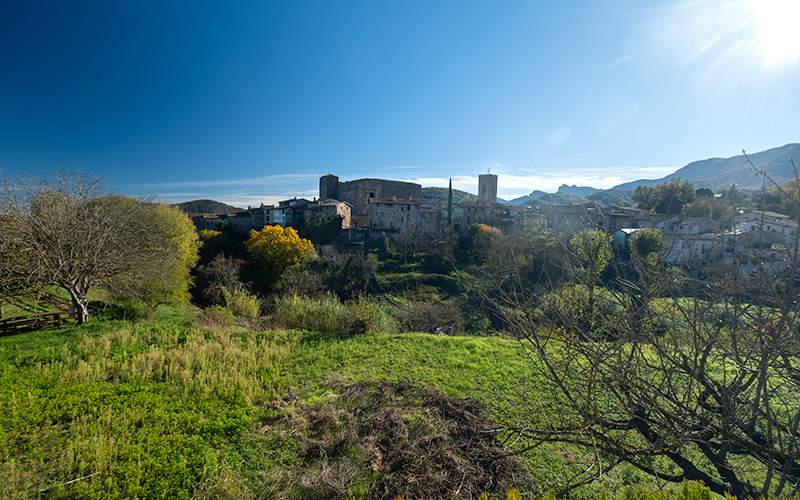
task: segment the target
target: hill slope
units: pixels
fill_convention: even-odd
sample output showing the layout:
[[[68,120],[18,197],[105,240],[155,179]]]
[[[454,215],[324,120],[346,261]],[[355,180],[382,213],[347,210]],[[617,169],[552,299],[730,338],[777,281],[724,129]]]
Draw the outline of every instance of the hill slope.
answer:
[[[657,179],[643,179],[618,185],[611,190],[634,190],[638,185],[655,186],[674,177],[692,181],[695,187],[708,187],[716,191],[723,189],[734,183],[741,189],[756,190],[761,189],[761,178],[755,174],[744,155],[739,155],[727,158],[713,158],[692,162],[670,175]],[[795,158],[800,159],[800,144],[792,143],[783,146],[748,155],[758,168],[767,170],[775,182],[780,184],[790,179],[793,175],[790,159]]]
[[[444,187],[422,187],[422,194],[423,198],[427,199],[442,200],[447,201],[448,197],[448,188]],[[464,202],[474,202],[478,199],[477,195],[460,190],[453,189],[453,203],[458,204]]]
[[[201,200],[196,200],[175,204],[178,208],[187,213],[211,213],[224,214],[231,211],[241,211],[243,209],[212,200],[208,199],[199,199]]]

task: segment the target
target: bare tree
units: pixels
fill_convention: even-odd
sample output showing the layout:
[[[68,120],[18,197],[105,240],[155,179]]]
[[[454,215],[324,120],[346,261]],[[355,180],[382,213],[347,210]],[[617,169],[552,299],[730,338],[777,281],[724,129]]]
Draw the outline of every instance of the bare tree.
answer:
[[[146,267],[153,251],[163,245],[156,243],[148,215],[151,206],[141,200],[110,194],[98,178],[76,168],[68,169],[61,168],[54,171],[45,178],[24,174],[13,177],[4,175],[0,199],[0,248],[3,252],[3,262],[14,259],[14,269],[4,275],[16,279],[17,283],[57,285],[69,292],[75,310],[77,322],[82,325],[88,318],[88,295],[90,288],[98,286],[111,286],[116,281],[132,281],[131,275]]]
[[[627,463],[664,481],[702,480],[714,493],[730,493],[740,498],[793,495],[800,487],[800,340],[797,325],[800,315],[795,276],[796,262],[791,263],[784,274],[773,275],[753,256],[754,268],[733,267],[711,278],[681,276],[663,263],[658,252],[634,252],[630,262],[613,285],[597,292],[596,301],[610,303],[619,313],[588,325],[573,320],[576,306],[568,300],[553,300],[553,294],[505,293],[498,286],[491,299],[526,352],[539,387],[532,391],[528,380],[515,382],[513,394],[506,389],[498,395],[514,406],[503,424],[517,438],[517,452],[548,442],[572,443],[594,450],[597,468],[573,481],[571,487],[591,481],[620,463]]]

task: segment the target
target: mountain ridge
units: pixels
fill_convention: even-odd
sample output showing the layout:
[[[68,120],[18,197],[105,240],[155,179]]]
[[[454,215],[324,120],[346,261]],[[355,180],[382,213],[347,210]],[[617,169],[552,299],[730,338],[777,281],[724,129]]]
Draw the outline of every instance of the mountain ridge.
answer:
[[[697,187],[708,187],[716,191],[729,187],[733,182],[739,189],[752,190],[761,189],[762,181],[756,174],[749,162],[748,157],[758,169],[766,170],[775,183],[780,184],[792,178],[794,174],[790,160],[795,157],[800,157],[800,143],[790,143],[783,146],[772,148],[761,152],[738,155],[726,158],[717,157],[694,161],[666,176],[656,179],[641,179],[620,184],[608,190],[634,190],[638,185],[655,186],[675,177],[690,181]]]

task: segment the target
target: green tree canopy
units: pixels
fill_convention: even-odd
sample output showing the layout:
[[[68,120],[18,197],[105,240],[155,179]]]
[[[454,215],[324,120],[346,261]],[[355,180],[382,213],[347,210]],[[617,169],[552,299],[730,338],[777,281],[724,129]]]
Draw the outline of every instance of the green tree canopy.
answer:
[[[94,287],[123,290],[130,294],[149,294],[159,287],[163,298],[168,288],[172,299],[183,295],[186,283],[181,277],[186,275],[196,253],[196,239],[193,228],[189,233],[182,214],[179,222],[165,209],[138,199],[110,194],[98,178],[78,169],[58,169],[44,178],[22,175],[12,178],[3,175],[4,182],[0,192],[0,246],[3,261],[14,262],[13,276],[19,279],[22,275],[28,284],[60,286],[68,292],[72,300],[78,323],[84,323],[88,318],[88,292]],[[150,292],[145,292],[142,287],[150,287]]]
[[[679,214],[686,203],[690,203],[695,200],[696,192],[690,181],[682,181],[678,178],[674,178],[655,187],[641,186],[637,187],[633,196],[633,200],[639,208],[647,210],[652,210],[658,213],[671,214]]]
[[[196,265],[199,258],[198,250],[201,244],[194,226],[190,219],[177,207],[162,203],[148,205],[141,214],[143,226],[148,227],[150,248],[148,265],[137,266],[128,274],[129,280],[117,279],[111,286],[111,291],[120,298],[139,298],[146,304],[151,312],[155,312],[157,306],[164,303],[183,304],[190,300],[189,289],[192,284],[191,270]]]
[[[582,282],[588,285],[592,285],[599,280],[603,272],[613,256],[613,252],[611,244],[611,237],[600,229],[591,229],[579,233],[570,240],[570,249],[572,253],[576,273]]]

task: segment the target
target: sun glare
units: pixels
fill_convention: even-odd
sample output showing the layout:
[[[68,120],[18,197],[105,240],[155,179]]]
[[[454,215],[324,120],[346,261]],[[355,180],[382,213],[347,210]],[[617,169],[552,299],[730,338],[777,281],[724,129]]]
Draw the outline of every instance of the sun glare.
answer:
[[[750,5],[758,24],[758,43],[763,53],[765,68],[772,68],[797,63],[800,59],[800,29],[797,28],[800,21],[800,0],[751,0]]]

